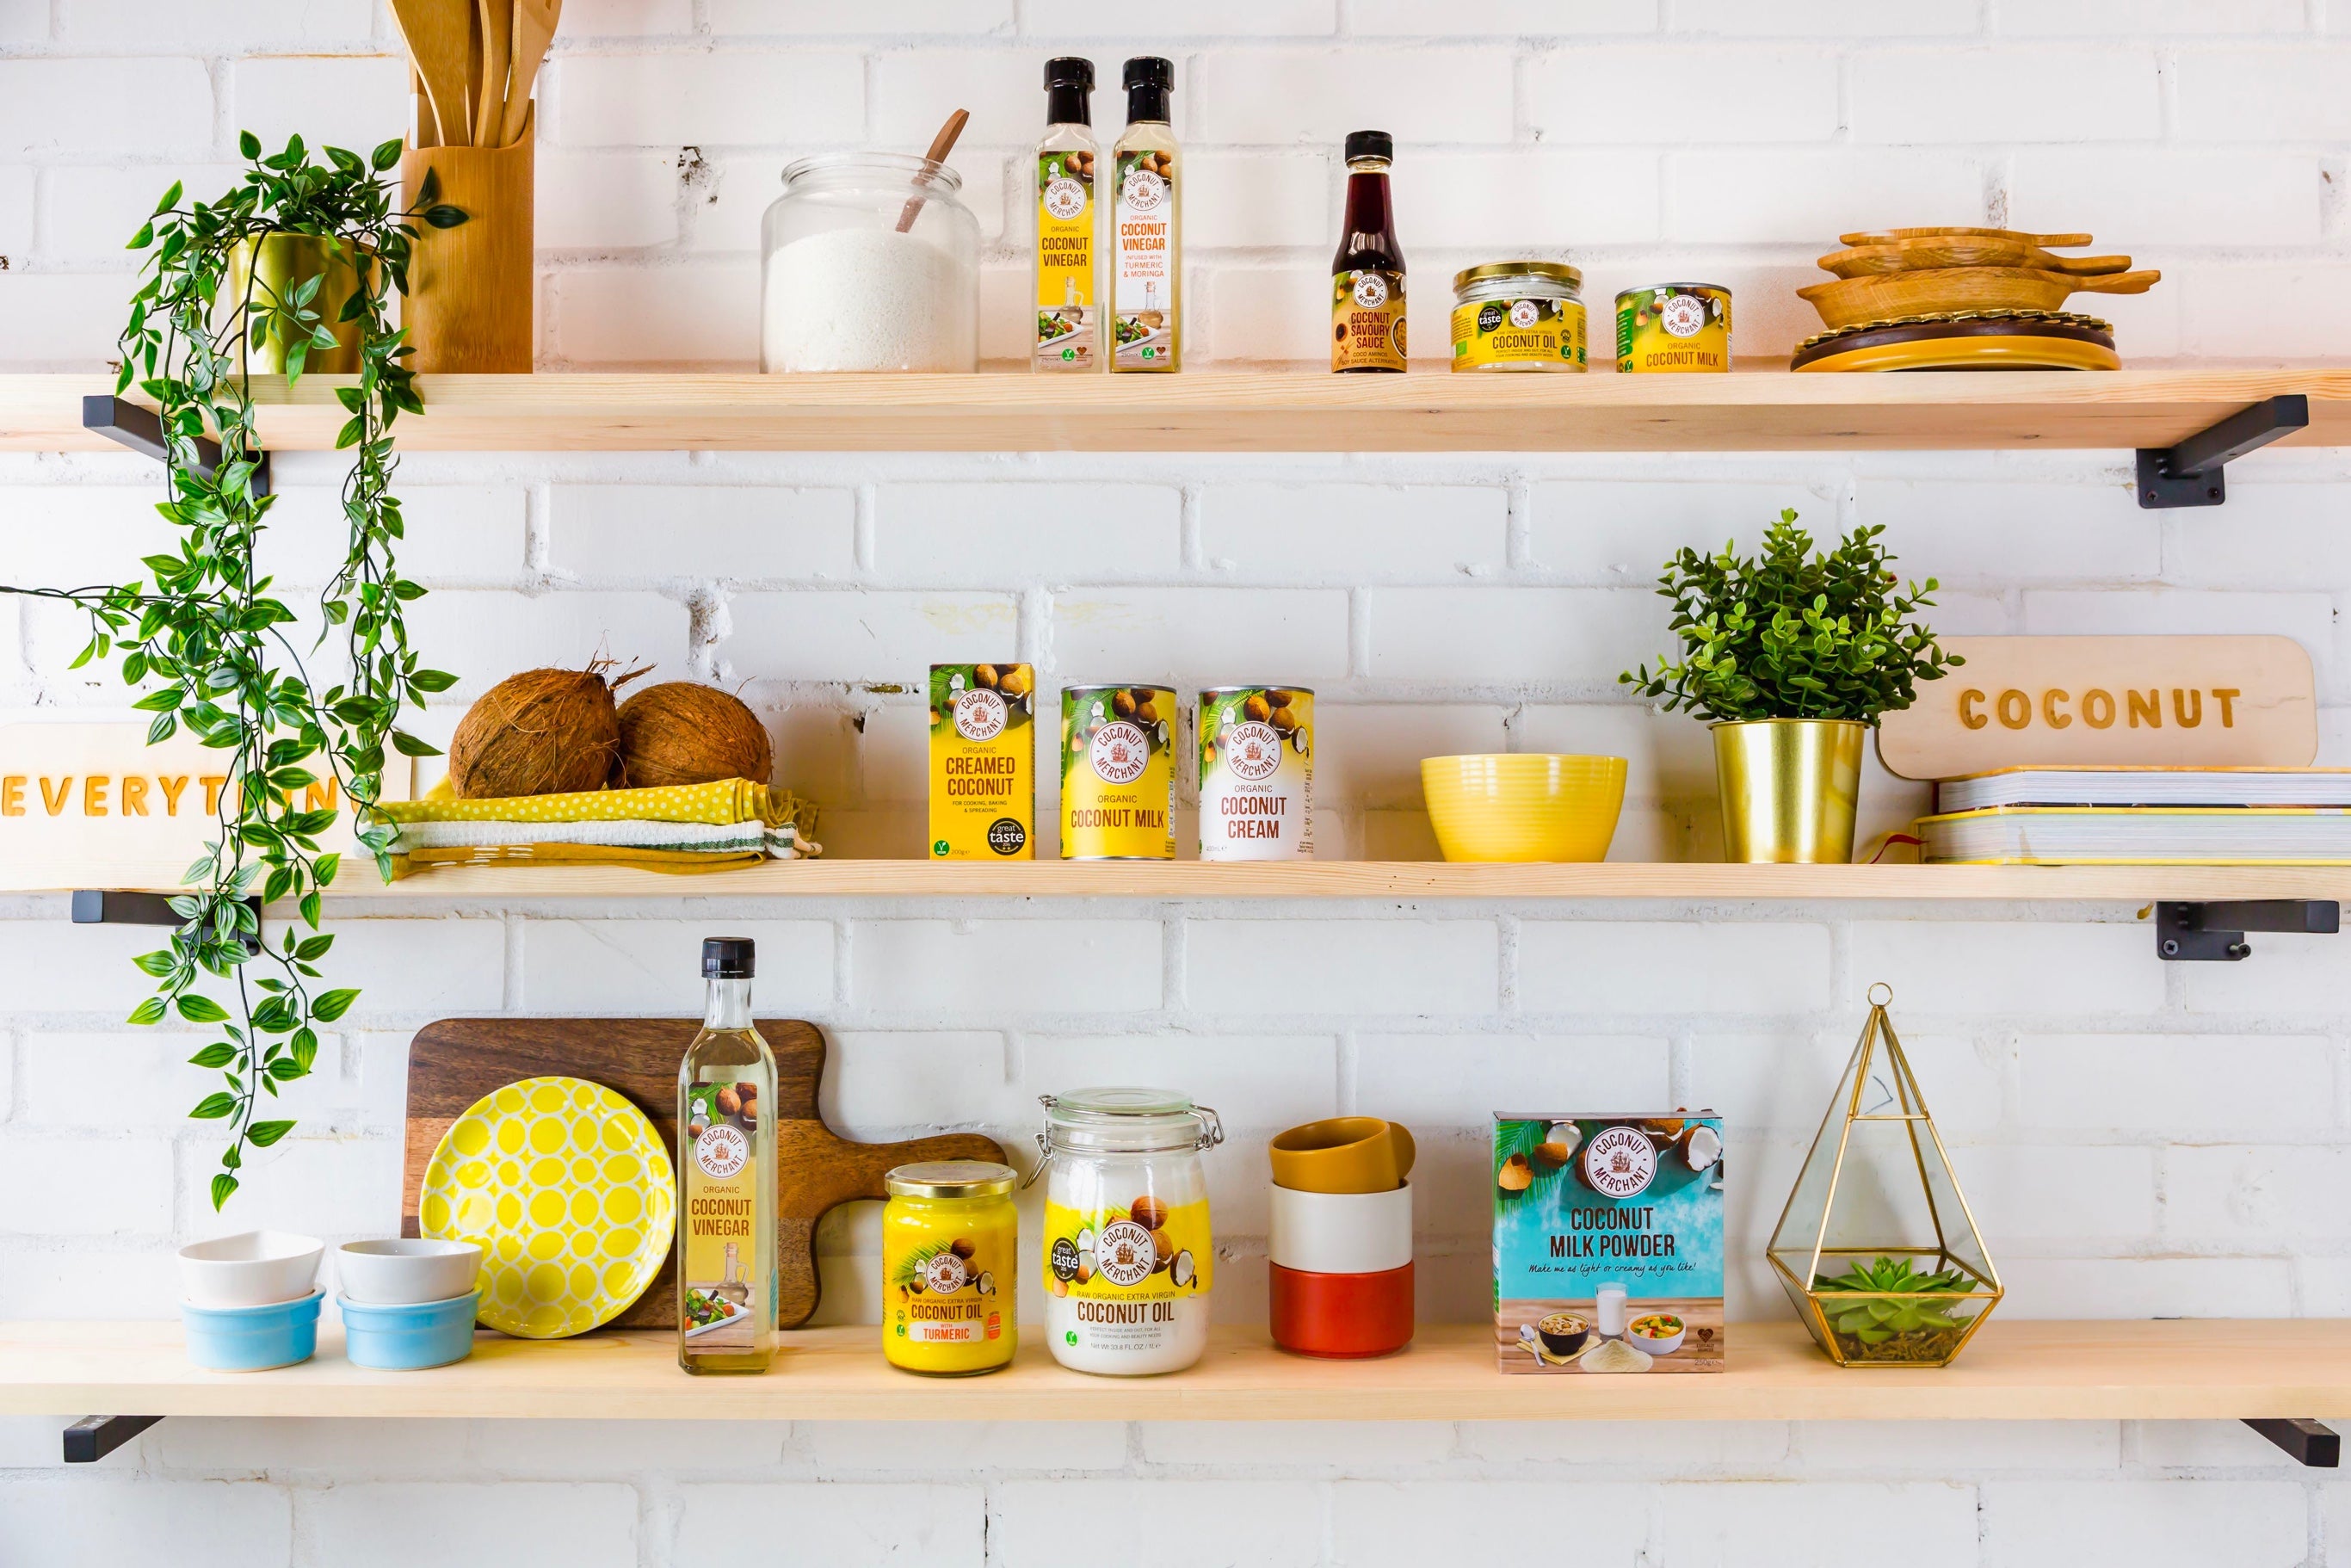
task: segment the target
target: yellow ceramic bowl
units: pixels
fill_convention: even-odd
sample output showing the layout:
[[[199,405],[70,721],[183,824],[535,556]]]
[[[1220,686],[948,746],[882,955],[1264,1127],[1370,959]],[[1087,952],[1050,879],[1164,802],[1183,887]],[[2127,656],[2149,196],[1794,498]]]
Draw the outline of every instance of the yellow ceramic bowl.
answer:
[[[1622,807],[1627,768],[1625,758],[1595,756],[1489,754],[1431,758],[1421,762],[1425,796],[1434,829],[1446,860],[1453,862],[1599,862],[1606,855]]]

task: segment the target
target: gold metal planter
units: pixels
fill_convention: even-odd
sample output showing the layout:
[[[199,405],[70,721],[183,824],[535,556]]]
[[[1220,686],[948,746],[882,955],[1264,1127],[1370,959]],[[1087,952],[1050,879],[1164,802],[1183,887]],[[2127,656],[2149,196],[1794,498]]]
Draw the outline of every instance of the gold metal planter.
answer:
[[[1845,863],[1851,861],[1862,754],[1868,726],[1859,721],[1819,719],[1767,719],[1712,725],[1726,861],[1736,863]]]
[[[220,300],[223,309],[242,309],[247,301],[264,304],[287,298],[310,277],[324,277],[309,306],[338,340],[334,349],[309,348],[302,366],[305,373],[354,373],[360,369],[360,322],[339,319],[344,304],[358,285],[350,249],[312,235],[275,233],[239,244],[231,254],[229,275]],[[255,374],[284,374],[287,344],[274,329],[248,345],[247,371]]]

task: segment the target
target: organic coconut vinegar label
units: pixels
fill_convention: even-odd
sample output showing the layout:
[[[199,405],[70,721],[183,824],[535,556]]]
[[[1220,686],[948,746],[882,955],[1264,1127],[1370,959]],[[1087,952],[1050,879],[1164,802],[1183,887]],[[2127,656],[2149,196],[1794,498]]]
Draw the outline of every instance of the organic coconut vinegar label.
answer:
[[[1114,201],[1110,244],[1113,344],[1112,371],[1176,371],[1180,364],[1180,151],[1169,122],[1174,68],[1165,57],[1138,57],[1126,62],[1123,81],[1128,92],[1128,127],[1114,147]]]
[[[1099,366],[1098,343],[1101,327],[1095,277],[1095,182],[1098,151],[1091,131],[1090,94],[1094,82],[1092,62],[1076,57],[1049,60],[1045,73],[1049,129],[1037,152],[1036,336],[1033,346],[1033,370],[1093,370]]]

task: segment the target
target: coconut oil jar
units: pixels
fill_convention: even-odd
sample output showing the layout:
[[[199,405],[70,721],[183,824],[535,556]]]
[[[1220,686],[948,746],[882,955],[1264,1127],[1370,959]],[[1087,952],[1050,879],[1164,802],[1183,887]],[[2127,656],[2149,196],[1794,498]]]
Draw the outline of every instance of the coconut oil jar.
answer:
[[[883,1340],[885,1359],[904,1370],[937,1375],[963,1375],[994,1371],[1009,1364],[1018,1347],[1012,1281],[1017,1258],[1017,1219],[1012,1196],[1017,1174],[1007,1166],[979,1161],[943,1161],[901,1166],[886,1173],[883,1230],[884,1288]]]
[[[1048,1340],[1054,1359],[1076,1371],[1113,1375],[1144,1375],[1181,1371],[1198,1361],[1207,1349],[1212,1279],[1210,1212],[1200,1155],[1224,1140],[1217,1113],[1181,1095],[1151,1089],[1103,1088],[1040,1097],[1046,1114],[1038,1142],[1049,1176],[1041,1250]]]

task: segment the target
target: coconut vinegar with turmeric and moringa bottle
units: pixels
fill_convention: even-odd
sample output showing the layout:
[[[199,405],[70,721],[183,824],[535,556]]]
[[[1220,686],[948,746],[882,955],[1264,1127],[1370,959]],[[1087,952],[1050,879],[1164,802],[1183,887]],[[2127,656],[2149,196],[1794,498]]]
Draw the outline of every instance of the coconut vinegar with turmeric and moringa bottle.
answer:
[[[750,938],[709,938],[703,943],[702,966],[706,983],[705,1018],[680,1064],[678,1109],[680,1197],[676,1248],[680,1366],[692,1373],[764,1373],[773,1357],[777,1318],[775,1061],[753,1023],[750,998],[756,949]]]
[[[1174,371],[1180,368],[1182,329],[1181,152],[1171,125],[1173,64],[1164,57],[1142,57],[1126,60],[1122,78],[1128,96],[1128,126],[1113,146],[1108,246],[1109,369],[1113,371]]]

